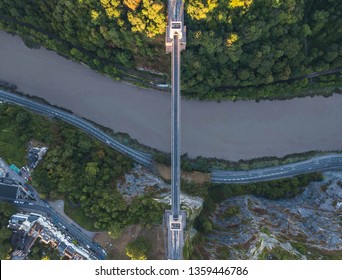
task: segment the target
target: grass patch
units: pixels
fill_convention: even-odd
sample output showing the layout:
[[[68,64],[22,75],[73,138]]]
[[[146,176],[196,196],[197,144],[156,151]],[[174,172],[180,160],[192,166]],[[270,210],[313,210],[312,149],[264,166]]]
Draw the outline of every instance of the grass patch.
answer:
[[[261,232],[269,236],[270,236],[271,233],[269,229],[264,227],[263,226],[260,230],[260,232]]]
[[[330,250],[332,251],[325,250],[321,250],[315,247],[308,246],[307,249],[308,253],[307,255],[307,259],[312,260],[342,260],[342,250]]]
[[[307,255],[308,251],[308,249],[306,245],[302,243],[296,242],[290,242],[291,246],[295,249],[300,253],[303,255]]]
[[[17,136],[13,131],[12,129],[3,129],[1,130],[0,131],[0,153],[1,157],[5,159],[8,163],[13,163],[19,167],[24,165],[26,162],[26,149],[25,145],[22,144],[20,140]]]
[[[270,250],[268,249],[264,249],[262,253],[260,254],[259,259],[264,260],[296,260],[300,259],[299,256],[298,256],[287,251],[280,247],[275,247]]]
[[[292,241],[291,243],[290,241],[291,246],[295,249],[301,254],[306,256],[308,260],[342,260],[342,250],[322,250],[316,247],[312,246],[311,245],[296,241]]]
[[[82,209],[78,206],[73,205],[69,202],[65,202],[64,206],[64,210],[67,216],[68,216],[72,219],[82,227],[87,230],[92,231],[97,231],[97,230],[94,226],[94,224],[96,220],[91,218],[87,217]]]

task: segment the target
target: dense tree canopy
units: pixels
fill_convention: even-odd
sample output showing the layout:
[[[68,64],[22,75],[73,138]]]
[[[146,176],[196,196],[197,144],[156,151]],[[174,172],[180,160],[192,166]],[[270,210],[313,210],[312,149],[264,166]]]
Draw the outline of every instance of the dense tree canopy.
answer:
[[[25,158],[25,148],[29,140],[34,139],[46,143],[49,148],[43,160],[33,172],[33,185],[44,198],[51,199],[64,198],[75,207],[81,208],[85,216],[94,221],[94,229],[106,229],[112,232],[119,232],[124,226],[135,223],[152,224],[161,223],[165,205],[159,203],[147,196],[134,199],[130,205],[127,204],[116,187],[117,180],[132,168],[132,160],[115,151],[77,129],[59,121],[52,121],[39,115],[33,114],[16,106],[1,104],[0,109],[0,141],[10,130],[12,139],[20,139],[20,141],[14,141],[8,145],[13,148],[8,151],[22,151],[23,156],[17,155],[18,158]],[[8,152],[1,155],[5,160],[16,156]]]
[[[263,86],[263,91],[259,91],[259,97],[276,95],[280,86],[271,88],[271,84],[301,77],[309,73],[313,73],[342,66],[342,2],[334,0],[320,1],[304,0],[189,0],[185,2],[185,22],[187,26],[187,49],[183,56],[182,79],[184,94],[194,97],[207,98],[219,98],[236,94],[245,97],[256,97],[251,95],[256,86]],[[29,32],[28,25],[38,31],[33,37],[48,47],[67,53],[75,59],[85,61],[93,67],[113,76],[121,76],[112,64],[130,67],[141,66],[168,72],[170,65],[164,49],[164,36],[166,25],[166,0],[54,0],[44,1],[0,0],[0,15],[0,28],[18,31]],[[304,81],[286,89],[307,87],[308,81]],[[100,59],[86,59],[89,53]],[[41,36],[43,32],[51,37]],[[330,82],[337,78],[333,75]],[[55,38],[63,39],[62,43]]]
[[[7,228],[8,222],[10,218],[15,212],[15,208],[8,203],[4,202],[0,202],[0,259],[2,260],[7,259],[12,248],[11,249],[10,240],[11,232],[12,231]]]
[[[129,243],[128,244],[126,248],[126,255],[132,259],[130,260],[145,260],[149,257],[148,256],[151,246],[148,242],[148,241],[142,238],[139,238]]]

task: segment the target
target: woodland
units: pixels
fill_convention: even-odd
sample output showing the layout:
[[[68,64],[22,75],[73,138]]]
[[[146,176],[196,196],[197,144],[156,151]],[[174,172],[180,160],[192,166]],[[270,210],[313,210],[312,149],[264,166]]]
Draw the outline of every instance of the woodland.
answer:
[[[328,94],[321,89],[334,87],[342,84],[341,68],[342,64],[342,2],[337,0],[318,1],[314,0],[186,0],[184,10],[185,23],[187,27],[187,47],[182,56],[182,94],[188,98],[209,99],[254,99],[273,98],[284,99],[303,95]],[[95,70],[111,76],[116,79],[124,79],[143,86],[162,80],[169,83],[170,63],[170,56],[165,54],[165,32],[167,21],[166,0],[0,0],[0,28],[21,35],[29,47],[42,45],[75,60],[83,62]],[[165,75],[146,73],[136,70],[142,68]]]

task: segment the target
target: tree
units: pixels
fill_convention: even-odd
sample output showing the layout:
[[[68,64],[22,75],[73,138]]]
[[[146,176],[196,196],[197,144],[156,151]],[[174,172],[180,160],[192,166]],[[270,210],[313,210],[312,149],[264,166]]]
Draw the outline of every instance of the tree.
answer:
[[[139,5],[141,1],[142,0],[123,0],[124,5],[125,5],[132,10],[136,10]]]
[[[165,14],[162,12],[164,8],[164,4],[159,0],[152,0],[154,1],[146,0],[142,0],[142,8],[141,12],[135,11],[128,12],[127,15],[128,19],[132,26],[131,30],[134,32],[146,33],[147,37],[152,38],[159,34],[164,34],[166,27],[166,21]]]
[[[254,0],[230,0],[229,5],[232,8],[244,7],[248,7],[253,1]]]
[[[189,0],[191,1],[186,1],[186,10],[189,15],[192,19],[199,20],[205,19],[206,18],[208,13],[210,12],[218,6],[218,1],[216,0],[204,0],[206,1],[200,0]]]
[[[142,238],[137,238],[136,240],[129,243],[128,244],[126,248],[126,255],[132,259],[130,260],[146,260],[148,257],[149,251],[150,253],[151,246],[148,242],[148,241]]]
[[[108,232],[109,236],[113,239],[117,239],[121,234],[122,233],[122,229],[120,225],[121,224],[115,223],[113,223],[109,228]]]
[[[12,231],[6,228],[7,227],[2,227],[0,230],[0,243],[4,241],[4,240],[8,241],[10,237],[12,232],[10,232]]]

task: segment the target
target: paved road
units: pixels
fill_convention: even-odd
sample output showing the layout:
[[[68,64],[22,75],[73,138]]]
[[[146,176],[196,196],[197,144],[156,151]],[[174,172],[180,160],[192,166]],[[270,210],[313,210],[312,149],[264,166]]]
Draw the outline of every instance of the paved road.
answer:
[[[131,158],[137,162],[146,166],[150,168],[152,159],[150,154],[142,153],[137,151],[124,145],[113,139],[102,131],[90,123],[79,117],[56,108],[33,101],[25,97],[20,96],[15,94],[0,90],[0,100],[16,104],[34,111],[38,113],[57,118],[67,122],[79,128],[103,142],[109,146]]]
[[[342,154],[330,154],[332,155],[327,155],[313,158],[308,160],[296,163],[261,169],[246,171],[222,171],[216,170],[212,171],[211,176],[211,181],[214,183],[219,183],[240,184],[272,180],[291,177],[302,174],[318,171],[335,170],[337,169],[342,170]]]

